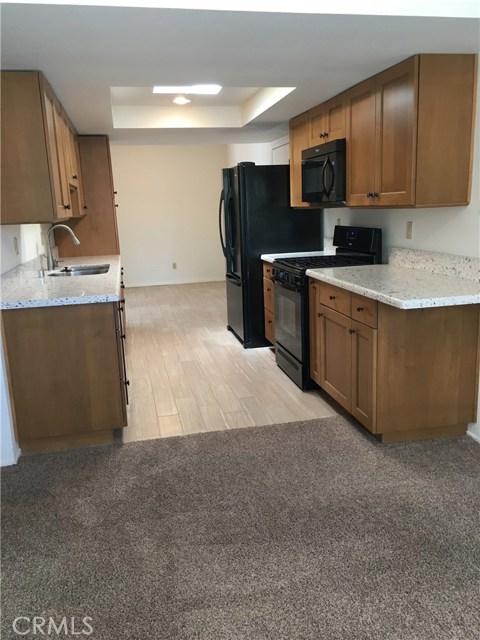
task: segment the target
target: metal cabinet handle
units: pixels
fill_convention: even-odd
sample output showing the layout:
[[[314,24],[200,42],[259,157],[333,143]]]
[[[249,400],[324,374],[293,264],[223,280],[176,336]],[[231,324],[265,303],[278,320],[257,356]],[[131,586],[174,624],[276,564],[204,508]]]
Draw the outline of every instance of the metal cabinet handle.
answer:
[[[71,209],[71,205],[69,204],[65,204],[63,205],[64,209],[69,210]]]
[[[327,133],[329,132],[324,132],[323,135],[324,138],[327,138],[329,134]]]
[[[323,317],[323,313],[318,312],[317,315],[318,318]]]
[[[356,333],[356,330],[351,328],[350,330],[349,328],[349,333],[352,335]]]
[[[329,296],[329,299],[333,301],[334,300],[336,299],[335,296]]]
[[[362,307],[358,307],[355,309],[359,312],[365,311],[364,310],[364,308]]]
[[[73,179],[77,180],[78,178],[78,177],[75,173],[73,176],[72,174],[72,179]]]

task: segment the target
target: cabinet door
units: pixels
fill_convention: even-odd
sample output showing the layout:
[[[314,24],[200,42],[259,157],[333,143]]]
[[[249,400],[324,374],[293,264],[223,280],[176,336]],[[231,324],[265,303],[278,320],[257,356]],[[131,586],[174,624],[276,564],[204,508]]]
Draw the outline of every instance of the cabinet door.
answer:
[[[309,287],[309,343],[310,365],[310,378],[320,385],[319,365],[320,329],[321,318],[319,288],[320,284],[316,281],[310,278]]]
[[[290,121],[290,195],[292,207],[308,207],[309,203],[302,202],[302,164],[301,166],[302,159],[301,154],[303,149],[309,148],[308,123],[308,114],[303,114]]]
[[[415,166],[416,116],[418,69],[418,57],[413,57],[376,76],[376,132],[375,193],[374,206],[406,206],[414,204],[415,184]]]
[[[308,147],[312,147],[321,144],[327,140],[327,129],[325,104],[322,104],[308,111]]]
[[[351,319],[321,304],[320,309],[320,343],[319,348],[320,364],[320,386],[333,398],[347,410],[351,409],[351,386],[352,382],[351,367],[352,360],[351,353]]]
[[[375,190],[375,142],[376,106],[375,79],[372,78],[353,88],[348,94],[347,141],[347,206],[372,206],[374,201],[373,197],[367,194],[373,194]]]
[[[54,215],[55,219],[63,219],[69,216],[69,208],[70,204],[66,193],[65,168],[63,150],[63,145],[60,139],[61,133],[60,128],[59,115],[55,106],[53,98],[46,92],[44,96],[46,137],[50,160],[52,189],[54,196],[55,210]]]
[[[325,115],[325,131],[327,134],[324,141],[329,141],[347,137],[346,136],[346,109],[345,105],[346,99],[346,94],[342,94],[326,102],[324,107]]]
[[[340,95],[316,107],[308,112],[309,118],[309,147],[315,146],[329,141],[346,137],[346,123],[345,94]]]
[[[351,324],[352,358],[352,380],[351,413],[356,418],[374,434],[376,425],[376,364],[377,342],[377,330],[352,320]]]
[[[71,214],[72,208],[70,196],[68,154],[68,128],[57,105],[54,104],[54,112],[55,134],[57,153],[59,161],[60,177],[60,185],[65,209]]]
[[[126,425],[117,335],[116,312],[114,303],[89,304],[7,310],[2,312],[5,332],[5,340],[10,369],[12,395],[15,408],[17,429],[20,443],[43,438],[73,435],[117,428]]]

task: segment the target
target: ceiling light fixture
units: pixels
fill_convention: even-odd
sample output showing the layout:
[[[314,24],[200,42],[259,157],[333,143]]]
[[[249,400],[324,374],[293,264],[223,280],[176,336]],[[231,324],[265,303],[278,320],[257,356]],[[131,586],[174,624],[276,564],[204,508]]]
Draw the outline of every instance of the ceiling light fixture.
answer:
[[[177,96],[172,100],[175,104],[179,105],[183,105],[187,104],[191,102],[192,101],[184,96]]]
[[[220,85],[212,84],[200,84],[196,85],[172,86],[153,86],[153,93],[164,94],[192,94],[215,95],[219,93],[222,88]]]

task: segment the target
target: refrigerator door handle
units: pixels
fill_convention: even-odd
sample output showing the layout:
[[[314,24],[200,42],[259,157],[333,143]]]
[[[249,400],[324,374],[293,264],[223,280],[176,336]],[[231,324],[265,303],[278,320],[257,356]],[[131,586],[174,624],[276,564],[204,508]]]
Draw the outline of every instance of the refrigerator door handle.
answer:
[[[221,244],[224,257],[227,257],[227,247],[223,236],[222,223],[222,203],[223,205],[223,210],[225,214],[224,216],[225,232],[227,232],[226,224],[226,206],[224,190],[222,190],[220,195],[219,208],[219,231]]]

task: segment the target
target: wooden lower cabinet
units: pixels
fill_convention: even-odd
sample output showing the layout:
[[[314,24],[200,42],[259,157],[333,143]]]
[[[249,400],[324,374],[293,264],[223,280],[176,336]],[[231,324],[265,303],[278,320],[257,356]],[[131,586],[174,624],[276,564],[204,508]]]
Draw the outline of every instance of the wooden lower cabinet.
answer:
[[[17,434],[22,451],[49,449],[68,445],[104,442],[113,436],[113,429],[126,425],[126,376],[123,357],[123,344],[119,305],[115,303],[89,304],[7,310],[2,311],[5,347],[9,368],[11,396],[13,401]]]
[[[313,380],[382,442],[430,438],[440,436],[465,434],[467,424],[476,420],[477,383],[478,373],[479,305],[474,305],[406,310],[400,309],[327,285],[323,297],[324,302],[335,290],[339,293],[330,304],[338,304],[338,298],[350,297],[350,311],[348,315],[330,308],[321,302],[323,283],[310,279],[310,321],[311,376]],[[364,312],[363,323],[357,319]]]
[[[263,262],[264,306],[265,337],[271,344],[275,344],[275,328],[274,305],[274,283],[272,279],[272,264],[267,262]]]

